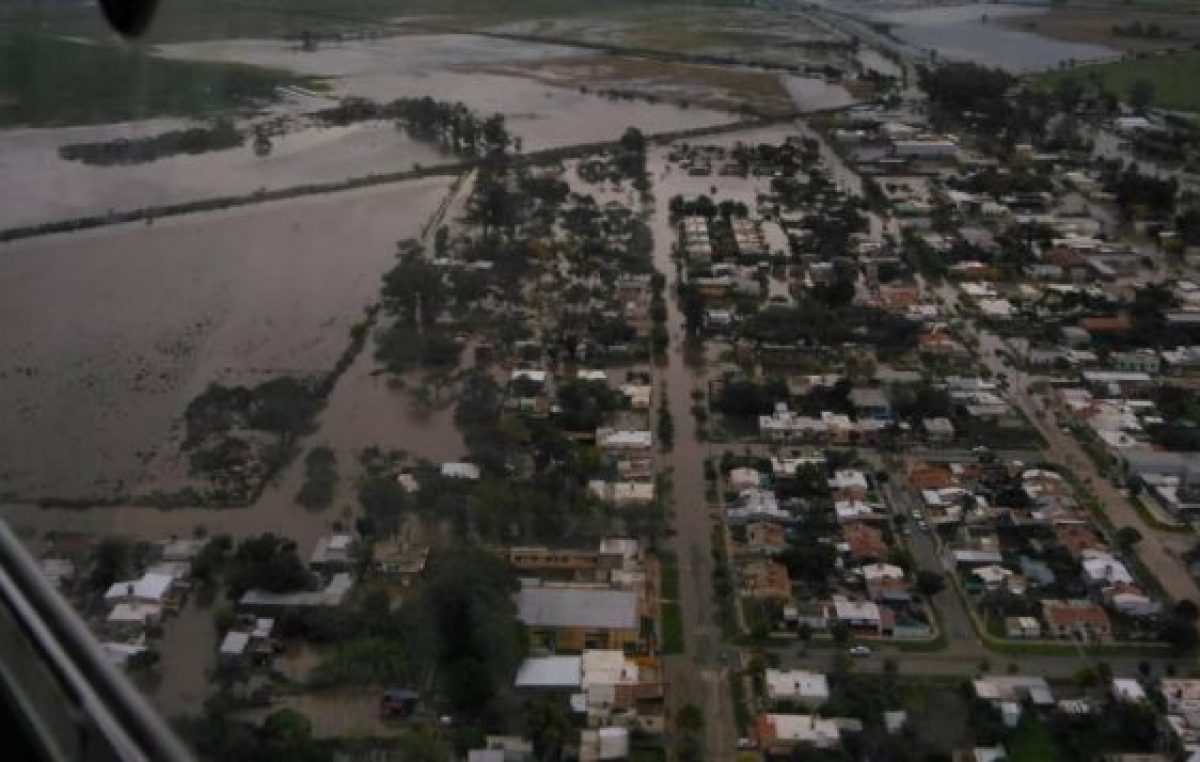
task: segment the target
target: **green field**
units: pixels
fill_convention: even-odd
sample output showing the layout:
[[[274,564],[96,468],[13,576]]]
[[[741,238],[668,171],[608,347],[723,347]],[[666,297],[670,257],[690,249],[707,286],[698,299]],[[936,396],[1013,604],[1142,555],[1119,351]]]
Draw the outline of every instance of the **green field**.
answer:
[[[0,125],[53,126],[112,123],[158,117],[200,117],[219,114],[251,112],[273,100],[280,85],[320,86],[316,81],[275,70],[252,66],[162,59],[121,43],[92,43],[53,37],[19,24],[0,31]]]
[[[1196,80],[1200,67],[1200,51],[1193,50],[1179,53],[1152,56],[1113,63],[1088,65],[1039,75],[1036,80],[1039,86],[1051,88],[1060,80],[1067,77],[1073,77],[1084,82],[1097,77],[1106,90],[1116,94],[1123,99],[1127,99],[1135,82],[1142,79],[1150,82],[1154,88],[1154,105],[1166,108],[1195,111],[1200,111],[1200,88]]]

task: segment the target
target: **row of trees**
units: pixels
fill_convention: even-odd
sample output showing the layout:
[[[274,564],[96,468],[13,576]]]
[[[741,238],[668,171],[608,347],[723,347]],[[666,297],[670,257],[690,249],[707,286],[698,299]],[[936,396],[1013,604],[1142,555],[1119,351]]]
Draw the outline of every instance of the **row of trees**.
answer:
[[[428,96],[417,98],[399,98],[387,103],[379,103],[365,98],[355,97],[344,98],[338,105],[314,112],[313,116],[325,124],[345,125],[366,121],[395,120],[403,125],[415,138],[427,140],[443,139],[454,152],[472,152],[482,154],[505,150],[513,140],[507,130],[503,115],[495,114],[486,118],[480,118],[463,103],[438,101]]]

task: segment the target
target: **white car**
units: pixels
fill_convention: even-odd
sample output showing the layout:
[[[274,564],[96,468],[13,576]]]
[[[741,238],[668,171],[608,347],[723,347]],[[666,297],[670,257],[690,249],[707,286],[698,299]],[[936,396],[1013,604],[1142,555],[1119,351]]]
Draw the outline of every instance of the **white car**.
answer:
[[[851,647],[848,651],[849,655],[856,657],[868,657],[871,653],[871,649],[866,646],[859,645]]]

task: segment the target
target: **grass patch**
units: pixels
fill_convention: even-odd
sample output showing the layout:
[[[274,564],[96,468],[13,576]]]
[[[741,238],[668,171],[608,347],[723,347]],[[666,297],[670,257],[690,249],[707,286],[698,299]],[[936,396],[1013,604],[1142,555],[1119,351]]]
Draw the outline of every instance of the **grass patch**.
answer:
[[[1139,80],[1146,80],[1154,86],[1154,105],[1166,108],[1200,111],[1200,88],[1196,87],[1195,72],[1200,71],[1200,51],[1186,51],[1173,54],[1157,55],[1113,63],[1088,65],[1062,71],[1050,72],[1037,76],[1034,81],[1037,86],[1052,89],[1058,81],[1070,76],[1082,81],[1094,78],[1098,79],[1106,90],[1113,92],[1123,99],[1128,99],[1134,83]]]
[[[339,477],[336,465],[336,455],[330,447],[318,446],[310,449],[305,459],[305,473],[304,480],[296,499],[299,504],[311,510],[318,510],[326,508],[331,504]]]
[[[277,88],[284,85],[314,86],[317,80],[267,68],[236,64],[170,60],[156,57],[130,47],[106,42],[89,43],[49,36],[21,23],[0,33],[0,125],[53,126],[113,123],[159,117],[202,117],[231,112],[253,112],[276,99]]]
[[[662,641],[660,652],[664,654],[683,654],[685,650],[685,641],[681,605],[677,602],[665,602],[660,605],[660,617],[662,633]]]
[[[917,653],[925,653],[942,651],[947,648],[948,642],[944,633],[939,632],[938,636],[931,640],[905,641],[902,640],[891,643],[901,652]]]
[[[1034,711],[1024,711],[1009,750],[1009,759],[1013,762],[1052,762],[1059,759],[1058,750],[1052,735]]]
[[[674,552],[663,550],[659,555],[661,583],[661,598],[667,601],[679,601],[679,577],[677,557]]]

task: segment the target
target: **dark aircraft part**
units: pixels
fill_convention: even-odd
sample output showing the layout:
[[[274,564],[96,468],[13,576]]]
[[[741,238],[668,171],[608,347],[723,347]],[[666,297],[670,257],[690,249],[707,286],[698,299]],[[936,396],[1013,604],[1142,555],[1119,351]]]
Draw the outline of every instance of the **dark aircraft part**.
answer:
[[[154,14],[158,4],[158,0],[99,0],[105,16],[111,25],[122,35],[128,37],[138,37],[145,31]]]

